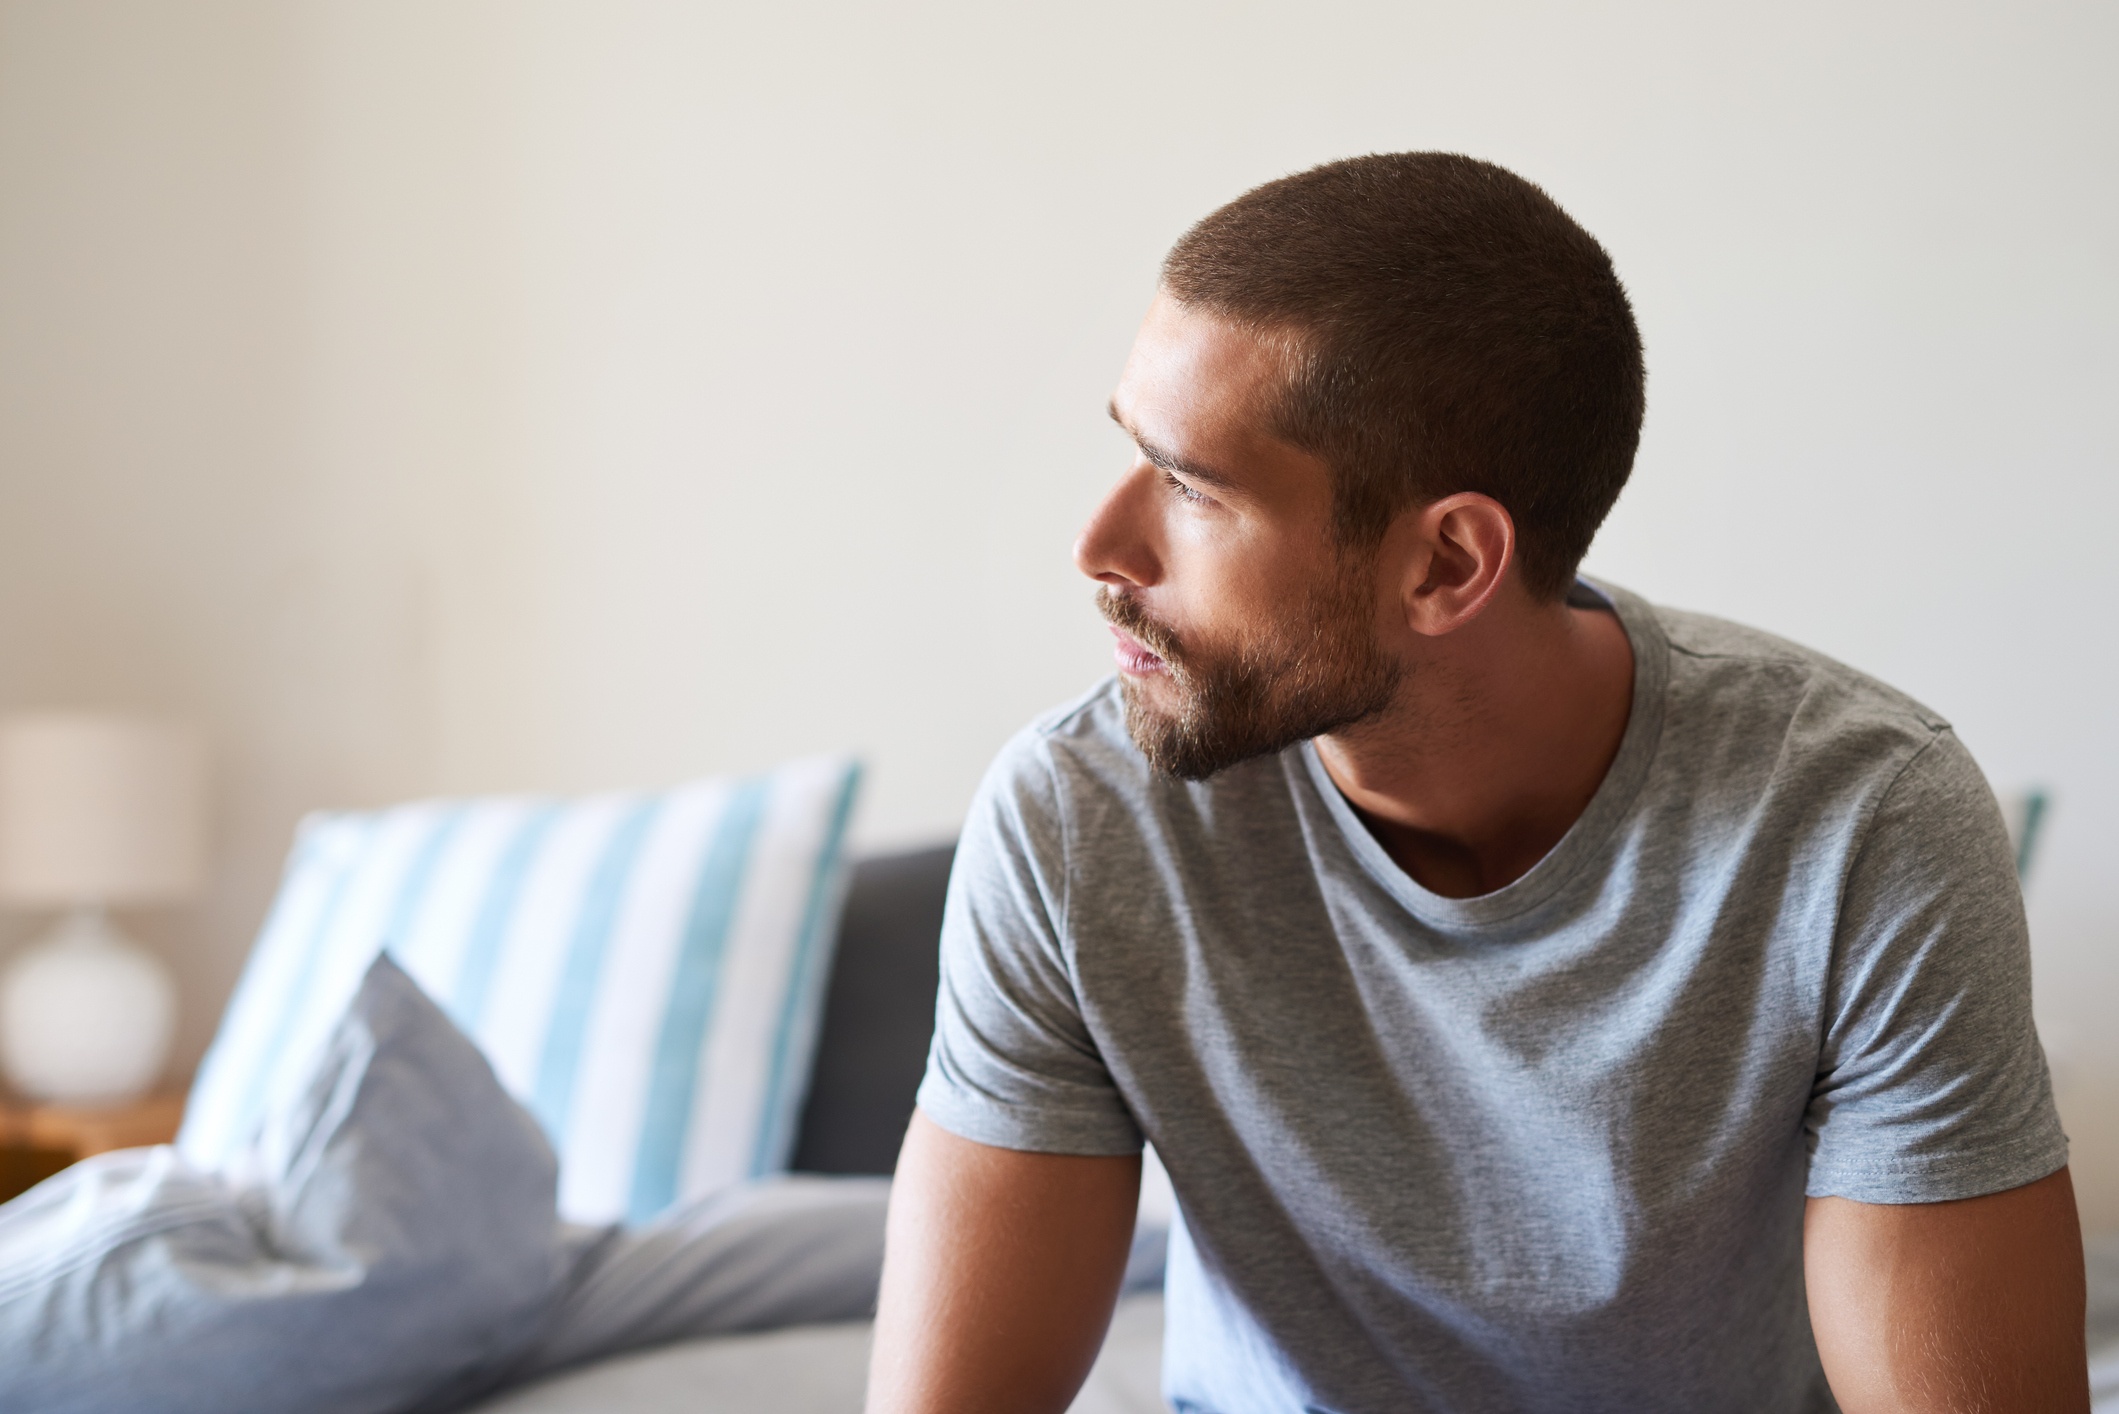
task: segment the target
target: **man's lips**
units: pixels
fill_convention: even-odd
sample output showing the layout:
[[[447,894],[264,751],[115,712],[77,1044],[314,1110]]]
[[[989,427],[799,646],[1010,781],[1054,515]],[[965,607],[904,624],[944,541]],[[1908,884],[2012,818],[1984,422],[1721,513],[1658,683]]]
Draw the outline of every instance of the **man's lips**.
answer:
[[[1164,660],[1116,625],[1110,625],[1110,630],[1115,640],[1114,657],[1120,671],[1130,676],[1148,676],[1165,671]]]

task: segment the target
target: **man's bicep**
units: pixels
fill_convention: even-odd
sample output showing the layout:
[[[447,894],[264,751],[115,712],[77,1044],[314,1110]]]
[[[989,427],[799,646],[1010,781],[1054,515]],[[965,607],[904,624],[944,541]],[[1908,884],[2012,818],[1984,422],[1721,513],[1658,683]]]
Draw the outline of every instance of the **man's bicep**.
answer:
[[[1093,1362],[1117,1296],[1138,1202],[1140,1158],[1133,1156],[1083,1156],[1015,1151],[965,1140],[916,1112],[894,1178],[868,1408],[881,1414],[1006,1409],[1064,1411]]]
[[[1941,1410],[1999,1413],[2088,1410],[2084,1339],[2084,1282],[2081,1240],[2069,1174],[2065,1168],[2029,1185],[1981,1197],[1943,1203],[1884,1205],[1833,1197],[1813,1198],[1807,1204],[1804,1243],[1805,1278],[1814,1334],[1833,1393],[1846,1414]]]

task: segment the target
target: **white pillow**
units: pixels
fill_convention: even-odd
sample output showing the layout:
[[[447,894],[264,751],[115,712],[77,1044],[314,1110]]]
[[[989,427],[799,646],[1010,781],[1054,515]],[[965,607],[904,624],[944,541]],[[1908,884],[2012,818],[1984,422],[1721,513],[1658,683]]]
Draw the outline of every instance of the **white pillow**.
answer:
[[[367,813],[318,814],[302,824],[273,908],[192,1091],[178,1145],[189,1163],[213,1170],[245,1143],[272,1101],[275,1078],[300,1073],[384,946],[481,1048],[505,1086],[541,1120],[561,1160],[560,1212],[576,1222],[644,1221],[679,1201],[785,1168],[806,1085],[844,875],[841,843],[859,769],[849,759],[798,761],[763,777],[704,781],[656,794],[428,801]]]

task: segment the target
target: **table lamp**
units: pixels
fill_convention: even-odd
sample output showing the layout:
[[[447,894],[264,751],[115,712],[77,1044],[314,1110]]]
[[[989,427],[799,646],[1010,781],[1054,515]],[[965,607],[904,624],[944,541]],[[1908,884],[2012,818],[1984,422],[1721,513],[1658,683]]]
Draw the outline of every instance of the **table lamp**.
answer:
[[[166,1063],[175,1014],[175,989],[166,968],[111,924],[106,907],[174,902],[196,891],[204,874],[204,760],[197,737],[177,724],[109,713],[41,712],[0,719],[0,904],[65,910],[55,928],[14,955],[0,973],[0,1065],[16,1090],[36,1100],[85,1105],[121,1103],[152,1088]]]

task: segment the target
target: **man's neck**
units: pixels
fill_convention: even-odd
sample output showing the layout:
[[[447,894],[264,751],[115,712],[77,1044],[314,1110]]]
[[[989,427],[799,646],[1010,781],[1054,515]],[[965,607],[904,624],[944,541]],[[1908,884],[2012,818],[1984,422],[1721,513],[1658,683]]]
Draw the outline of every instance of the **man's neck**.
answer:
[[[1631,710],[1634,656],[1623,627],[1609,611],[1519,601],[1493,604],[1479,619],[1427,646],[1386,715],[1315,742],[1330,776],[1392,859],[1424,888],[1459,899],[1492,892],[1523,876],[1554,847],[1587,807],[1617,754]]]

